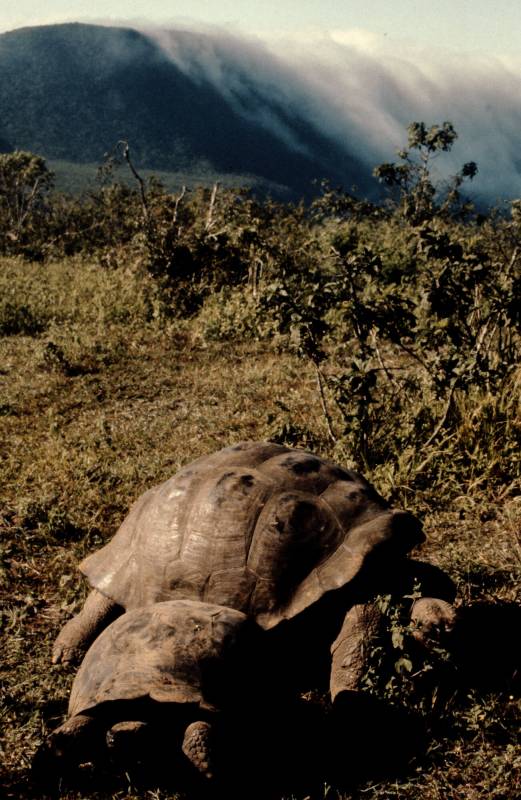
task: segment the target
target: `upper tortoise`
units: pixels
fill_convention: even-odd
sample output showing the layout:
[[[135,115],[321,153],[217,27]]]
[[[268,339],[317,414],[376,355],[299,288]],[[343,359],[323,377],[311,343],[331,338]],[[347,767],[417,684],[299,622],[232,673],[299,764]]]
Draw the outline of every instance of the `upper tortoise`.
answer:
[[[124,612],[175,599],[197,600],[229,607],[246,614],[265,630],[296,625],[309,609],[320,608],[324,599],[338,598],[339,616],[327,642],[334,656],[330,687],[333,697],[342,689],[356,688],[363,665],[363,640],[374,622],[376,605],[368,601],[369,593],[360,590],[361,576],[373,573],[393,575],[411,549],[425,539],[419,521],[409,513],[391,508],[363,476],[316,455],[277,444],[244,442],[196,460],[165,482],[141,495],[111,541],[79,564],[93,588],[81,612],[66,624],[54,643],[53,662],[68,660],[83,650],[113,618]],[[416,603],[412,612],[417,625],[427,631],[452,624],[452,584],[432,570],[427,579],[429,597]]]

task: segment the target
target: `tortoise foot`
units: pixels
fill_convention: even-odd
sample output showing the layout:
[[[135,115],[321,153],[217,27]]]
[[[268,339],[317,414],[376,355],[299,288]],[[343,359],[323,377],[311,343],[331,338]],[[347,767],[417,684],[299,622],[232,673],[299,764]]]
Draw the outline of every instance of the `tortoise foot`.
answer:
[[[203,721],[197,721],[190,724],[185,731],[182,747],[182,751],[199,773],[208,779],[214,778],[213,737],[213,730],[210,723]]]
[[[63,642],[57,641],[55,642],[52,652],[52,664],[59,664],[78,663],[84,653],[84,649],[74,646],[70,646]]]

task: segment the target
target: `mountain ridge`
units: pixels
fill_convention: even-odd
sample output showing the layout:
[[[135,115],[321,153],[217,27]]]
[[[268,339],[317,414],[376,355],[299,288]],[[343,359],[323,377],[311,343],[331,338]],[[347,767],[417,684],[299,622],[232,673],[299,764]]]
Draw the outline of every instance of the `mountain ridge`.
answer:
[[[121,138],[129,141],[137,164],[146,168],[177,171],[182,169],[256,175],[262,181],[286,185],[297,194],[309,194],[314,180],[325,178],[346,185],[368,182],[361,162],[279,101],[256,91],[255,76],[244,75],[252,84],[252,104],[266,116],[280,120],[299,146],[291,146],[287,137],[257,122],[250,108],[239,109],[210,82],[180,69],[153,38],[132,28],[67,23],[63,24],[23,28],[0,35],[0,147],[32,150],[47,158],[78,163],[100,162]]]

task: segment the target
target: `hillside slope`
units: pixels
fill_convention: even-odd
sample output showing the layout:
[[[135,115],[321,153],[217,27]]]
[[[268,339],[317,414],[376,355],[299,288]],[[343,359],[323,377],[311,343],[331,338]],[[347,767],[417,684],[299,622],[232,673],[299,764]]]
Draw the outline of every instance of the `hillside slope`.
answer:
[[[121,138],[130,141],[137,162],[144,167],[167,170],[189,169],[233,173],[247,173],[288,186],[299,193],[308,191],[313,180],[325,177],[348,184],[364,184],[362,165],[334,143],[254,85],[254,76],[241,76],[253,83],[249,102],[256,108],[237,108],[207,80],[191,77],[181,71],[154,40],[134,30],[73,23],[20,29],[0,35],[0,118],[6,146],[31,150],[50,158],[82,163],[99,161]],[[281,121],[281,136],[258,120],[260,116]]]

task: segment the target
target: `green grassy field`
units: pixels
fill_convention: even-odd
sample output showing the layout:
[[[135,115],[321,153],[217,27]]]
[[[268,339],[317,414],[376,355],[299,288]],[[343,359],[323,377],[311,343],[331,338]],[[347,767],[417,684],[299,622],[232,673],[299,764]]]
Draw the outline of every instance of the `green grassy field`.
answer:
[[[32,756],[45,734],[62,720],[74,671],[71,666],[50,666],[51,643],[64,622],[80,608],[86,589],[75,567],[81,558],[110,538],[136,496],[196,457],[240,440],[287,436],[345,464],[353,464],[345,440],[329,436],[312,363],[294,355],[283,336],[247,337],[215,332],[220,302],[213,295],[190,320],[162,315],[157,285],[139,268],[103,269],[96,259],[80,258],[37,264],[4,258],[0,262],[0,297],[4,302],[3,335],[0,339],[0,511],[1,662],[2,778],[6,797],[33,797],[29,771]],[[342,795],[347,798],[422,798],[426,800],[514,800],[519,797],[521,758],[517,744],[519,700],[507,685],[494,691],[469,690],[433,732],[429,751],[400,775],[368,780]],[[428,540],[420,556],[446,569],[458,584],[460,604],[485,600],[519,602],[521,506],[518,483],[462,482],[459,494],[451,472],[450,500],[443,496],[442,481],[434,492],[394,488],[424,520]],[[107,783],[61,793],[62,800],[83,797],[160,798],[173,796],[164,789],[134,787],[124,775]],[[390,486],[385,463],[368,475],[385,495]],[[510,409],[518,408],[521,379],[518,371],[509,384]],[[334,788],[324,787],[322,796],[337,796]],[[473,425],[469,408],[461,424]],[[245,785],[242,794],[247,797],[252,787]],[[489,645],[483,631],[483,651]],[[485,389],[480,401],[486,407]]]

